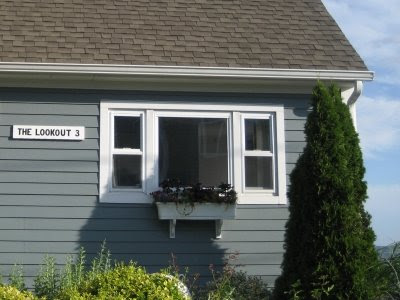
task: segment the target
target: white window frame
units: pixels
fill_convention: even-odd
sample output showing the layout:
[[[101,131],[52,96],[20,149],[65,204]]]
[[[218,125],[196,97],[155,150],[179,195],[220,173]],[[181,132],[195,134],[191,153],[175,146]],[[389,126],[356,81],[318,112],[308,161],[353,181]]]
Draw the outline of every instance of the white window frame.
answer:
[[[241,116],[241,124],[242,146],[242,175],[243,173],[242,179],[243,193],[262,193],[260,194],[266,193],[273,194],[277,192],[277,186],[276,157],[275,153],[274,122],[274,113],[262,113],[252,114],[242,113]],[[272,168],[273,176],[272,174],[273,185],[273,189],[246,189],[245,180],[245,157],[272,157]],[[245,119],[255,120],[253,119],[264,120],[269,120],[270,122],[269,130],[270,130],[269,134],[271,151],[257,150],[246,150],[245,147],[246,140],[245,133]]]
[[[144,167],[145,169],[144,157],[145,149],[144,121],[143,123],[144,111],[114,111],[110,110],[110,129],[109,133],[110,137],[109,150],[110,156],[108,169],[111,175],[113,171],[113,155],[132,155],[141,156],[141,188],[117,187],[113,187],[113,177],[109,175],[109,181],[108,183],[110,192],[145,192],[145,174]],[[115,131],[115,117],[119,116],[130,117],[140,117],[140,133],[141,131],[140,143],[141,149],[133,149],[127,148],[121,149],[115,148],[114,144],[114,140],[111,140],[111,135],[113,135]]]
[[[209,104],[169,103],[112,101],[102,100],[100,107],[100,169],[99,196],[100,202],[115,203],[152,203],[153,200],[150,193],[158,189],[158,121],[160,117],[187,117],[228,118],[227,132],[228,140],[228,180],[234,187],[238,194],[238,204],[286,204],[286,176],[285,153],[284,105],[246,105],[224,104]],[[112,157],[111,146],[114,142],[112,137],[113,133],[112,123],[113,115],[141,115],[142,125],[142,190],[135,189],[112,189],[112,168],[110,164]],[[275,187],[271,190],[259,190],[245,189],[244,180],[244,158],[245,154],[244,141],[244,119],[249,118],[271,118],[271,145],[272,149],[274,176],[273,181]]]

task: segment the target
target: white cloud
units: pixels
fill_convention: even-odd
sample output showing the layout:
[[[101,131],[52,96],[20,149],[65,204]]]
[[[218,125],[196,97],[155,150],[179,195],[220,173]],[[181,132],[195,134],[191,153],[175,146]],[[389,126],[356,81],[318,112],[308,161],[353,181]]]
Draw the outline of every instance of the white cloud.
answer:
[[[377,236],[376,245],[386,245],[400,240],[400,220],[399,216],[400,208],[400,184],[392,184],[390,185],[370,185],[368,188],[368,192],[369,198],[365,206],[367,211],[372,215],[372,226]]]
[[[383,83],[390,84],[395,84],[400,82],[400,68],[399,64],[400,60],[400,20],[399,16],[400,8],[400,0],[385,0],[384,2],[377,0],[322,0],[327,8],[351,42],[372,70],[380,69],[376,76],[376,80]]]
[[[400,149],[400,101],[382,98],[373,99],[362,95],[357,102],[357,118],[358,128],[360,136],[362,149],[366,158],[377,158],[382,153],[396,149]]]

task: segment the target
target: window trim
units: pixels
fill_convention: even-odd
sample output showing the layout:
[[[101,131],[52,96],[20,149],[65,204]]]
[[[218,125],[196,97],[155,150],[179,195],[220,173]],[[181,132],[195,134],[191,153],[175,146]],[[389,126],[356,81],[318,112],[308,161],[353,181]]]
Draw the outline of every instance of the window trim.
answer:
[[[142,159],[141,160],[141,188],[119,188],[113,187],[113,177],[109,175],[109,180],[108,184],[109,188],[109,192],[145,192],[145,165],[144,158],[146,149],[145,144],[144,118],[145,112],[143,111],[122,111],[114,110],[110,112],[110,125],[109,136],[114,135],[115,129],[115,117],[119,116],[134,117],[140,117],[140,149],[125,149],[115,148],[114,141],[110,139],[109,148],[109,153],[110,157],[109,162],[109,174],[110,172],[112,175],[114,162],[113,159],[113,155],[140,155]]]
[[[100,146],[99,201],[110,203],[152,203],[152,197],[148,194],[157,189],[158,171],[158,166],[156,160],[158,149],[158,117],[163,116],[179,116],[183,117],[200,116],[229,116],[228,121],[228,166],[229,172],[228,176],[238,193],[238,204],[286,204],[286,182],[284,112],[284,105],[251,105],[217,104],[204,103],[200,104],[175,103],[139,101],[131,102],[112,100],[103,100],[100,104]],[[111,192],[109,188],[109,180],[111,176],[109,163],[110,159],[111,113],[116,111],[131,113],[143,112],[142,124],[143,144],[143,154],[142,159],[144,178],[142,185],[144,191],[119,191]],[[243,116],[260,115],[274,115],[271,128],[275,159],[274,182],[276,188],[268,193],[264,190],[255,192],[244,191],[244,168],[242,164],[243,157],[242,132],[244,128],[242,124]]]
[[[241,151],[242,157],[241,163],[242,167],[242,190],[244,194],[272,194],[277,193],[277,177],[276,162],[277,156],[275,152],[275,141],[276,139],[274,135],[275,129],[275,121],[274,112],[262,112],[258,113],[241,113],[241,133],[242,141],[241,145],[242,147]],[[272,157],[272,175],[273,185],[272,189],[246,189],[245,178],[245,157]],[[269,132],[270,136],[270,143],[271,149],[270,151],[262,150],[246,150],[245,120],[248,119],[269,120],[270,122]]]

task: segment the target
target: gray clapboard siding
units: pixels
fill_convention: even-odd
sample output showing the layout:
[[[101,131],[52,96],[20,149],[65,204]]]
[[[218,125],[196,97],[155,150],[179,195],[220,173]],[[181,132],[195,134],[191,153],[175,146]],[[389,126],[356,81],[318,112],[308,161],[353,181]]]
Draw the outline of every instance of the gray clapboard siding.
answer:
[[[285,130],[298,130],[303,131],[304,129],[305,124],[305,120],[303,119],[297,120],[285,119]]]
[[[167,252],[177,254],[185,254],[212,253],[221,251],[224,253],[257,253],[269,253],[282,254],[283,246],[283,242],[245,242],[247,243],[237,242],[213,241],[209,240],[208,243],[195,241],[193,242],[179,241],[168,239],[162,243],[156,242],[143,242],[139,243],[121,242],[107,242],[107,246],[113,255],[121,254],[142,253],[162,253]],[[90,242],[71,241],[55,242],[50,243],[46,241],[31,241],[27,242],[21,241],[0,241],[0,253],[4,252],[9,253],[38,253],[43,254],[47,253],[52,254],[77,254],[80,247],[83,246],[88,253],[98,253],[102,241]],[[8,262],[15,263],[15,257],[10,257]]]
[[[112,219],[93,219],[88,225],[86,219],[55,219],[50,217],[46,218],[37,218],[33,219],[29,218],[5,218],[0,218],[0,226],[1,230],[11,229],[16,230],[20,229],[39,230],[73,230],[78,231],[84,228],[89,231],[132,231],[155,230],[164,230],[165,222],[154,222],[151,220],[144,221],[143,219],[123,219],[116,221]],[[226,220],[223,225],[223,230],[226,231],[246,230],[251,231],[265,231],[265,221],[261,220]],[[193,230],[197,228],[212,228],[214,224],[210,221],[194,222],[189,222],[181,223],[182,221],[177,224],[187,230]],[[269,229],[271,231],[278,237],[282,236],[282,231]],[[280,225],[280,222],[275,225],[276,226]]]
[[[98,150],[83,150],[67,149],[69,150],[61,149],[28,149],[0,149],[0,157],[4,160],[8,159],[15,160],[47,160],[80,161],[98,161],[99,155]]]
[[[35,183],[0,183],[0,190],[2,194],[26,194],[30,195],[34,194],[41,195],[58,195],[62,194],[69,195],[98,195],[98,188],[97,184],[65,184]]]
[[[67,161],[63,160],[57,161],[35,160],[0,160],[0,171],[22,171],[45,172],[84,172],[82,173],[91,172],[98,172],[98,162],[94,161]]]
[[[305,146],[305,142],[303,141],[287,141],[285,144],[285,148],[286,152],[291,153],[302,153]]]
[[[288,142],[304,142],[305,140],[305,135],[303,131],[297,130],[286,130],[285,133],[285,140]]]
[[[169,239],[169,233],[167,229],[167,223],[164,227],[157,230],[151,230],[111,231],[107,230],[87,231],[65,230],[42,230],[36,229],[32,230],[28,229],[22,230],[1,230],[1,241],[16,241],[23,240],[38,241],[55,242],[80,240],[84,242],[91,242],[100,241],[105,239],[110,242],[130,242],[134,243],[145,242],[162,242]],[[277,226],[269,231],[252,231],[251,235],[246,230],[240,231],[224,231],[222,239],[225,241],[244,242],[258,242],[265,241],[282,242],[282,234],[274,231]],[[207,228],[191,227],[187,228],[178,223],[177,228],[176,241],[185,241],[189,242],[200,241],[205,241],[216,238],[213,226]],[[283,223],[278,221],[267,222],[266,226],[276,223]],[[192,234],[194,229],[196,229],[196,235]]]
[[[0,172],[0,183],[63,183],[89,183],[98,184],[98,173],[76,173],[54,172],[14,172],[11,171],[7,172]],[[0,203],[4,203],[1,201],[0,199]]]
[[[128,206],[124,207],[104,206],[103,205],[96,207],[81,207],[78,209],[72,206],[20,206],[2,206],[0,213],[0,217],[7,217],[44,218],[51,216],[54,218],[64,218],[95,219],[99,218],[122,219],[156,219],[157,215],[155,207],[151,206],[144,206],[132,207]],[[242,209],[238,208],[236,215],[236,220],[253,220],[282,221],[278,219],[271,218],[270,216],[275,210],[269,212],[268,208],[260,209]]]
[[[133,258],[141,262],[146,265],[153,265],[156,261],[160,259],[167,262],[171,259],[171,253],[134,253],[130,256],[125,254],[117,254],[113,255],[113,259],[128,261]],[[282,254],[273,254],[263,253],[261,254],[240,254],[241,260],[248,265],[257,265],[261,260],[264,265],[275,264],[276,261],[282,258]],[[215,261],[219,260],[221,254],[205,253],[197,253],[194,255],[180,257],[179,263],[186,266],[195,265],[208,265],[210,260]],[[39,265],[43,263],[44,254],[40,253],[23,253],[19,255],[19,259],[23,262],[29,261],[30,264]],[[57,264],[65,264],[67,256],[64,254],[53,254]],[[0,253],[0,261],[5,261],[11,253]],[[226,253],[223,258],[229,258]],[[238,262],[233,261],[233,265]]]
[[[29,140],[14,140],[7,137],[0,137],[0,148],[15,149],[60,149],[83,150],[99,150],[99,144],[98,139],[87,138],[83,141],[77,142],[66,141],[64,142],[59,140],[56,144],[52,141],[40,141],[40,144],[36,139],[35,141]]]
[[[176,239],[168,239],[168,222],[158,220],[155,208],[151,205],[129,204],[106,204],[98,202],[99,103],[103,99],[114,100],[163,102],[167,101],[191,103],[217,103],[284,104],[287,175],[291,172],[298,157],[305,145],[303,129],[308,111],[308,95],[253,94],[169,93],[112,91],[29,89],[0,89],[0,257],[1,271],[6,274],[15,262],[23,262],[27,281],[30,286],[45,253],[56,256],[57,262],[63,265],[66,254],[77,253],[81,246],[85,247],[89,255],[97,253],[104,238],[115,258],[127,260],[133,259],[144,265],[152,272],[168,265],[171,253],[177,254],[180,265],[189,265],[192,272],[202,273],[203,281],[210,277],[208,265],[222,266],[226,255],[239,252],[237,264],[251,275],[258,275],[272,284],[279,273],[283,250],[284,227],[288,214],[287,206],[243,205],[237,209],[237,219],[224,221],[222,240],[215,240],[213,221],[177,221]],[[58,141],[14,140],[10,138],[12,124],[76,126],[85,126],[86,139],[80,142]]]
[[[296,163],[298,159],[301,154],[302,153],[288,153],[287,151],[286,156],[286,163],[289,164],[294,164]]]
[[[99,106],[97,105],[78,104],[58,103],[45,103],[13,102],[0,102],[0,112],[5,112],[8,114],[33,115],[37,114],[44,115],[69,115],[92,116],[99,116]]]
[[[20,125],[48,125],[69,126],[77,126],[94,127],[98,127],[98,116],[75,116],[53,115],[47,115],[43,114],[33,115],[4,114],[0,116],[0,125],[11,125],[15,124]]]

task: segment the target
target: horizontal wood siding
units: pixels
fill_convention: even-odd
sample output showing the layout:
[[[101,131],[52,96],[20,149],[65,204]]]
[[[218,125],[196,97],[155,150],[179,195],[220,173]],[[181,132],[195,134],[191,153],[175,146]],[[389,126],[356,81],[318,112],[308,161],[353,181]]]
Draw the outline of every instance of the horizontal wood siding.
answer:
[[[223,239],[215,239],[213,221],[178,221],[175,240],[168,237],[168,221],[158,221],[155,208],[150,205],[126,204],[107,204],[98,202],[99,154],[99,104],[102,98],[126,101],[154,101],[273,104],[285,103],[285,127],[287,174],[291,172],[305,144],[303,129],[308,110],[308,96],[295,95],[249,95],[233,94],[229,95],[176,93],[140,93],[108,91],[30,90],[1,89],[0,97],[0,269],[3,274],[8,274],[14,263],[23,264],[28,284],[31,284],[45,253],[54,256],[59,265],[65,264],[66,255],[77,253],[83,245],[91,257],[98,252],[101,243],[105,238],[115,260],[136,260],[150,271],[155,271],[169,264],[173,252],[181,266],[189,266],[192,272],[201,272],[205,281],[210,275],[208,268],[210,263],[221,267],[230,254],[238,254],[238,259],[231,262],[250,274],[259,276],[271,285],[279,274],[283,250],[284,226],[288,216],[287,206],[265,205],[243,205],[238,208],[236,220],[226,220],[223,225]],[[85,126],[86,139],[82,141],[44,141],[14,140],[10,137],[12,124]]]

